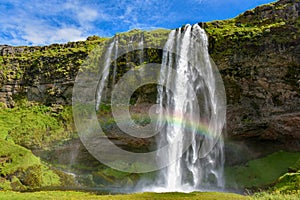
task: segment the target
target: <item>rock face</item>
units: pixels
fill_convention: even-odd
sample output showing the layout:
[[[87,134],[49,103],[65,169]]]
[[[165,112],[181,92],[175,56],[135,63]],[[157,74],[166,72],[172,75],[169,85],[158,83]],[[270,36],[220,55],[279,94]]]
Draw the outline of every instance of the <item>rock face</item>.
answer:
[[[29,100],[41,102],[48,105],[52,103],[65,104],[71,104],[72,88],[74,80],[80,65],[87,55],[90,50],[96,45],[105,40],[103,39],[99,39],[95,41],[75,42],[64,44],[54,44],[49,46],[39,47],[13,47],[4,45],[0,47],[0,63],[2,67],[0,74],[0,101],[4,103],[9,107],[14,107],[14,99],[18,98],[18,96],[26,96]]]
[[[299,17],[300,9],[300,1],[293,1],[283,0],[275,3],[258,7],[239,16],[232,21],[236,25],[236,30],[222,37],[211,31],[211,54],[220,70],[224,81],[227,94],[228,105],[227,122],[227,132],[230,137],[235,139],[244,140],[254,139],[262,141],[273,141],[277,143],[282,147],[288,149],[300,150],[300,120],[299,116],[300,106],[300,33],[299,35],[300,21]],[[254,31],[249,30],[248,34],[252,37],[245,37],[245,30],[250,27],[254,28]],[[215,22],[207,25],[208,30]]]
[[[219,68],[226,88],[228,105],[227,116],[227,134],[229,138],[246,142],[255,140],[259,142],[277,144],[277,147],[294,150],[300,150],[300,20],[299,16],[300,10],[300,0],[281,0],[275,3],[261,6],[246,12],[231,20],[201,23],[201,26],[208,32],[210,43],[210,52],[211,56]],[[48,105],[55,104],[70,104],[71,100],[73,83],[80,65],[91,50],[97,45],[105,45],[106,39],[93,36],[86,41],[64,44],[57,44],[41,47],[22,47],[0,46],[0,102],[9,107],[13,107],[16,99],[26,96],[30,100],[38,101]],[[155,86],[150,86],[146,91],[153,91],[153,95],[143,95],[142,89],[136,97],[140,103],[147,102],[147,99],[156,95]],[[166,37],[165,33],[154,37]]]

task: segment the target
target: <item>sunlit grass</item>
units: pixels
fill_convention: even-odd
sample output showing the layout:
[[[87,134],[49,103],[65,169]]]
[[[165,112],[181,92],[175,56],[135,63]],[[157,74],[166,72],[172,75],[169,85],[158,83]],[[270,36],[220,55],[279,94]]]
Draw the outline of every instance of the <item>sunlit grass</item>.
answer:
[[[49,199],[53,200],[57,199],[62,200],[73,200],[71,199],[78,200],[112,200],[116,199],[117,200],[121,199],[126,200],[132,200],[136,199],[141,200],[153,200],[160,199],[158,200],[187,199],[200,199],[207,200],[224,199],[239,200],[250,199],[249,197],[236,194],[228,193],[206,192],[202,193],[198,192],[192,193],[139,193],[135,194],[113,195],[98,195],[90,193],[69,191],[49,191],[47,192],[44,191],[40,192],[29,193],[7,192],[0,192],[0,199],[15,200],[38,200],[42,199],[45,200]]]

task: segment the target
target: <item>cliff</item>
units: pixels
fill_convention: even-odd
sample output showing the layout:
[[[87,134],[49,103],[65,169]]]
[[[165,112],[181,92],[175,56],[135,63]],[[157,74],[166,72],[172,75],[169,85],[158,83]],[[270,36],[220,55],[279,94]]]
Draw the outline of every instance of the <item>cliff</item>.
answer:
[[[300,21],[299,17],[300,7],[300,0],[281,0],[274,3],[260,6],[252,10],[247,11],[233,19],[221,21],[216,21],[200,24],[208,32],[210,44],[209,48],[211,56],[221,72],[226,89],[228,106],[227,113],[227,131],[228,138],[244,141],[248,145],[253,145],[252,140],[259,151],[259,142],[269,143],[279,148],[294,150],[300,150],[300,48]],[[54,104],[67,105],[71,104],[72,89],[76,75],[81,64],[92,49],[99,45],[105,46],[108,39],[95,36],[81,42],[72,42],[65,44],[53,44],[49,46],[24,47],[0,46],[0,101],[3,107],[14,107],[16,100],[26,98],[30,101],[40,102],[45,105],[50,106]],[[140,91],[137,98],[142,102],[155,95],[156,91],[153,86],[148,86],[149,96]],[[153,31],[153,40],[166,39],[168,31]],[[151,52],[146,52],[148,59],[152,56]],[[156,57],[161,52],[156,52]]]
[[[94,187],[119,183],[127,186],[138,180],[140,175],[123,173],[106,168],[91,156],[80,142],[73,128],[71,109],[72,90],[75,78],[82,63],[96,46],[104,47],[110,39],[91,36],[85,41],[54,44],[47,46],[26,46],[14,47],[0,44],[0,182],[0,189],[24,190],[52,186],[88,185]],[[277,2],[257,7],[229,20],[199,23],[206,31],[209,37],[209,53],[220,70],[225,86],[227,99],[227,126],[225,131],[227,135],[225,143],[227,166],[245,162],[271,152],[282,150],[300,151],[300,0],[281,0]],[[148,151],[152,148],[153,141],[132,138],[123,134],[115,125],[109,114],[110,106],[103,106],[98,113],[101,125],[113,142],[121,147],[135,152]],[[270,165],[268,169],[275,168],[280,165],[278,172],[262,184],[268,184],[272,181],[298,158],[298,154],[291,153],[293,160],[288,153],[280,152],[262,161],[242,168],[242,172],[248,167],[250,171],[252,166],[256,172],[259,167]],[[134,93],[133,102],[137,105],[132,107],[134,120],[143,124],[144,111],[156,98],[156,85],[149,85],[139,89]],[[145,42],[162,44],[166,41],[169,30],[157,30],[145,33]],[[137,52],[132,52],[117,60],[119,77],[129,68],[139,66],[139,61],[133,57],[128,66],[123,58],[131,58]],[[246,186],[254,186],[251,181],[256,181],[260,175],[241,172],[234,167],[228,174],[245,180]],[[144,49],[144,62],[161,63],[161,50]],[[74,177],[56,170],[55,166],[70,168],[79,174],[75,183]],[[124,39],[143,31],[133,30],[126,33],[120,33]],[[30,149],[41,158],[42,162],[23,146]],[[51,163],[54,167],[46,163]]]
[[[275,3],[260,6],[252,10],[246,12],[231,20],[223,21],[217,21],[204,24],[205,28],[210,35],[211,55],[219,68],[224,80],[227,94],[228,108],[227,133],[232,138],[241,139],[250,141],[252,139],[264,141],[258,149],[264,149],[270,140],[275,148],[282,145],[289,149],[295,149],[299,150],[300,144],[300,95],[300,34],[299,30],[300,26],[300,1],[290,0],[282,0]]]

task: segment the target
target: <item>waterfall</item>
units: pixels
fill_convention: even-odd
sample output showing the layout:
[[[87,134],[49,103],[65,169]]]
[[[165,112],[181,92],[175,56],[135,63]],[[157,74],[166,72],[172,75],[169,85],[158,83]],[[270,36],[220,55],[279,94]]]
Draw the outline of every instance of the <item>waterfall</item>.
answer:
[[[112,88],[116,82],[117,69],[118,65],[117,67],[118,50],[118,39],[116,36],[113,43],[114,43],[114,58],[113,69],[113,73]]]
[[[144,132],[148,133],[148,127],[133,126],[130,117],[129,108],[124,112],[123,107],[129,101],[126,95],[133,94],[131,89],[136,86],[157,81],[158,85],[157,105],[155,106],[156,112],[154,125],[149,127],[156,127],[155,133],[159,132],[156,137],[157,151],[142,153],[135,153],[124,151],[109,142],[103,143],[99,150],[91,145],[95,141],[93,133],[91,138],[87,137],[92,129],[97,127],[93,124],[82,124],[81,118],[76,121],[84,134],[80,138],[91,153],[97,158],[109,166],[132,173],[143,173],[158,170],[158,175],[154,182],[142,184],[139,191],[153,191],[158,192],[181,191],[186,192],[204,190],[220,190],[224,188],[223,166],[224,162],[224,145],[222,135],[226,114],[226,97],[222,79],[208,52],[208,39],[206,33],[198,24],[181,27],[170,32],[167,40],[163,42],[161,46],[152,44],[152,38],[140,32],[116,36],[110,40],[102,56],[104,58],[99,72],[94,75],[97,79],[97,87],[94,88],[96,95],[91,97],[85,93],[75,92],[79,100],[84,103],[95,97],[96,110],[105,97],[106,93],[112,90],[111,101],[111,107],[116,123],[123,132],[130,134],[130,130],[136,130],[140,134]],[[146,71],[143,67],[150,63],[144,63],[148,54],[144,53],[143,48],[150,49],[162,50],[162,64],[152,65]],[[83,81],[83,85],[77,84],[78,88],[84,90],[93,84],[89,81]],[[124,159],[127,163],[124,168],[114,162],[115,157],[117,161]],[[132,171],[127,167],[134,163],[143,164],[134,166]],[[92,113],[90,119],[94,120],[97,116]],[[99,151],[108,147],[109,151]],[[90,80],[84,77],[78,80]],[[126,74],[118,74],[118,70]],[[97,129],[97,132],[102,132],[102,129]],[[109,86],[108,79],[112,82]],[[80,113],[80,109],[74,111]],[[121,59],[119,64],[116,60]],[[112,151],[114,156],[110,156]],[[122,75],[122,79],[118,76]]]
[[[110,74],[112,78],[112,79],[110,83],[111,84],[111,88],[112,90],[117,81],[118,60],[118,56],[124,52],[124,46],[126,46],[127,45],[121,44],[119,42],[119,38],[128,42],[126,49],[130,52],[136,47],[134,46],[136,42],[134,37],[126,38],[122,37],[122,35],[116,35],[108,45],[106,48],[104,58],[104,63],[101,63],[101,72],[98,73],[102,75],[101,76],[97,87],[96,98],[96,110],[98,110],[101,102],[105,99],[106,91],[105,91],[107,88],[109,84],[108,83]],[[144,61],[144,37],[142,31],[139,36],[140,40],[138,43],[137,48],[140,52],[139,53],[139,64],[142,64]],[[132,58],[128,57],[126,57],[126,64],[128,68],[129,64],[132,67],[129,62],[132,62]],[[112,69],[109,68],[112,67]]]
[[[192,26],[188,25],[171,32],[164,48],[160,76],[160,83],[168,87],[159,86],[157,100],[159,107],[160,119],[165,118],[166,123],[164,128],[157,138],[158,149],[168,145],[168,150],[162,155],[157,155],[159,161],[163,162],[167,161],[171,164],[160,171],[154,187],[152,190],[157,191],[188,191],[218,189],[224,188],[223,167],[224,160],[223,141],[221,134],[225,121],[224,100],[218,94],[219,87],[215,73],[210,60],[208,52],[208,40],[204,30],[196,24]],[[184,144],[190,144],[186,150]]]
[[[101,100],[102,100],[105,93],[103,91],[107,86],[107,79],[109,75],[110,67],[112,59],[113,48],[116,46],[116,39],[114,39],[113,42],[111,42],[107,48],[107,50],[105,56],[105,61],[103,65],[102,71],[102,75],[98,84],[98,86],[96,96],[96,110],[98,110],[100,105]]]
[[[144,50],[144,37],[142,33],[140,37],[140,41],[138,45],[138,49],[140,50],[139,57],[139,61],[140,65],[143,64],[144,60],[144,55],[143,55],[144,53],[143,48]]]

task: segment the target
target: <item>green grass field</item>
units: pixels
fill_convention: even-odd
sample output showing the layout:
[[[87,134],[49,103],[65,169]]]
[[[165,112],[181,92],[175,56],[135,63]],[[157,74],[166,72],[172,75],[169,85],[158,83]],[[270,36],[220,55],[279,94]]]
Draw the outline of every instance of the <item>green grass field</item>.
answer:
[[[110,200],[157,200],[169,200],[178,199],[201,200],[263,200],[296,200],[300,199],[300,193],[292,194],[272,194],[264,192],[262,193],[258,193],[252,196],[246,196],[230,193],[206,192],[180,193],[139,193],[135,194],[113,195],[98,195],[90,193],[85,192],[65,191],[47,191],[27,193],[23,193],[8,191],[2,191],[0,194],[0,199],[11,200],[41,200],[39,199],[48,200]]]
[[[162,200],[183,199],[202,199],[206,200],[225,199],[238,200],[242,200],[251,199],[248,197],[236,194],[228,193],[207,192],[199,193],[201,192],[189,193],[139,193],[135,194],[113,195],[98,195],[89,193],[68,191],[56,191],[46,192],[41,192],[28,193],[8,192],[0,192],[0,199],[11,200],[41,200],[39,199],[48,200],[55,200],[53,199],[65,200],[112,200],[116,199],[117,200],[121,199],[126,200],[132,200],[136,199],[141,200],[154,200],[158,199]]]

